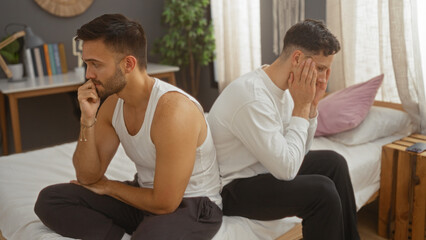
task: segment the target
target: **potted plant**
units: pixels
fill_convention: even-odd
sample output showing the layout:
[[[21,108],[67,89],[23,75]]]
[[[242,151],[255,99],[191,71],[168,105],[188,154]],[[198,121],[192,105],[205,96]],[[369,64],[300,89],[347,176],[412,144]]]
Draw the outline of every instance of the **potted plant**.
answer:
[[[214,58],[215,41],[211,21],[207,18],[208,14],[209,0],[166,0],[162,15],[164,23],[168,26],[168,33],[161,38],[154,42],[154,53],[158,53],[161,57],[160,63],[171,65],[179,65],[181,74],[182,88],[196,97],[198,94],[201,67],[209,64]]]
[[[1,55],[5,60],[8,64],[8,68],[11,70],[12,74],[12,79],[16,80],[18,79],[22,79],[23,75],[23,65],[20,61],[20,55],[21,45],[17,38],[16,40],[15,40],[6,46],[1,49],[0,48],[0,53]],[[6,36],[3,40],[7,38]]]

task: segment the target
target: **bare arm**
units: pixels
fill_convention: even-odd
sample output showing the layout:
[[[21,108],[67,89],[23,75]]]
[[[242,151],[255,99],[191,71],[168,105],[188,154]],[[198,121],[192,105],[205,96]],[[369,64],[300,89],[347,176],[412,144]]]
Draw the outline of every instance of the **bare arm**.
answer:
[[[111,124],[111,120],[116,101],[116,97],[109,97],[102,106],[97,117],[97,121],[95,123],[96,113],[99,107],[100,100],[96,92],[94,84],[90,81],[81,86],[78,91],[78,98],[80,105],[81,113],[81,126],[80,138],[73,156],[73,162],[78,182],[82,184],[92,184],[100,180],[104,174],[119,145],[119,140]]]
[[[153,121],[151,132],[151,138],[156,148],[156,164],[153,190],[149,188],[132,187],[116,181],[112,181],[105,178],[95,184],[86,187],[99,194],[106,194],[135,207],[139,209],[148,211],[157,214],[164,214],[172,212],[179,206],[192,173],[195,160],[196,150],[197,146],[201,145],[205,138],[207,131],[206,123],[202,114],[197,108],[194,103],[180,93],[171,92],[164,95],[159,100]]]

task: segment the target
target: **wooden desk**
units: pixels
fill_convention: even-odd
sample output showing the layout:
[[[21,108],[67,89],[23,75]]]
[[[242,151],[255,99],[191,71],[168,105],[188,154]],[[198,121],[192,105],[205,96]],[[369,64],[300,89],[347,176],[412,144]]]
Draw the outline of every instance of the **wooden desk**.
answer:
[[[147,72],[150,76],[155,77],[160,79],[164,79],[166,78],[168,83],[169,83],[176,86],[175,72],[179,71],[179,67],[175,66],[162,65],[160,64],[148,63],[147,66]]]
[[[426,236],[425,234],[426,226],[426,152],[418,154],[406,151],[406,148],[417,142],[426,142],[426,136],[418,134],[414,134],[387,145],[383,146],[382,153],[381,171],[379,204],[378,231],[380,236],[398,240],[403,239],[424,240]]]
[[[0,79],[0,126],[2,134],[3,148],[3,154],[7,155],[8,151],[7,124],[5,106],[5,96],[7,96],[9,100],[9,104],[14,143],[16,153],[22,152],[22,147],[19,114],[18,100],[24,98],[69,92],[76,91],[78,88],[85,80],[83,76],[78,76],[75,72],[70,72],[66,74],[48,76],[32,79],[25,79],[22,81],[10,82],[6,79]],[[176,85],[175,75],[174,72],[179,71],[179,67],[148,63],[147,68],[147,72],[150,76],[163,79],[166,78],[169,83]]]

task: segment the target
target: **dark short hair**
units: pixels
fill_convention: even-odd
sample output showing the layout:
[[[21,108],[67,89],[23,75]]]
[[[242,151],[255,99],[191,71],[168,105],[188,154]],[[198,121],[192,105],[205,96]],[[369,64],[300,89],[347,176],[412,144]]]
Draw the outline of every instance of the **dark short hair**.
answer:
[[[284,40],[284,44],[282,54],[287,58],[292,51],[298,49],[304,50],[309,52],[315,55],[321,54],[321,53],[325,56],[336,54],[340,50],[340,46],[339,42],[333,34],[326,27],[323,22],[311,19],[307,19],[302,22],[296,24],[291,27],[286,33]]]
[[[83,25],[80,29],[77,30],[77,39],[85,41],[102,39],[106,46],[111,47],[113,51],[127,55],[133,55],[138,60],[138,64],[141,69],[146,69],[147,60],[146,51],[146,47],[147,45],[144,30],[140,24],[127,18],[120,14],[104,14]]]

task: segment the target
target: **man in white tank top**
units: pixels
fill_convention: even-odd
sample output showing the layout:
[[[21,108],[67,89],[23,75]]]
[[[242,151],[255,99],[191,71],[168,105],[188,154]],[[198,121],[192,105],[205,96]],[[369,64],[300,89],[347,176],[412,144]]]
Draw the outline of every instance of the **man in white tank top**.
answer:
[[[77,179],[70,183],[53,185],[42,190],[35,205],[35,211],[44,224],[56,232],[67,237],[83,239],[131,239],[160,239],[211,239],[219,229],[222,220],[219,173],[212,137],[201,107],[197,101],[178,88],[148,76],[146,70],[146,42],[144,32],[141,25],[118,14],[106,14],[95,19],[81,27],[77,32],[77,38],[84,41],[82,58],[87,65],[86,77],[88,81],[78,89],[78,96],[81,112],[81,128],[79,140],[73,158],[73,162]],[[136,166],[138,173],[134,181],[125,183],[107,179],[104,175],[120,144]]]

